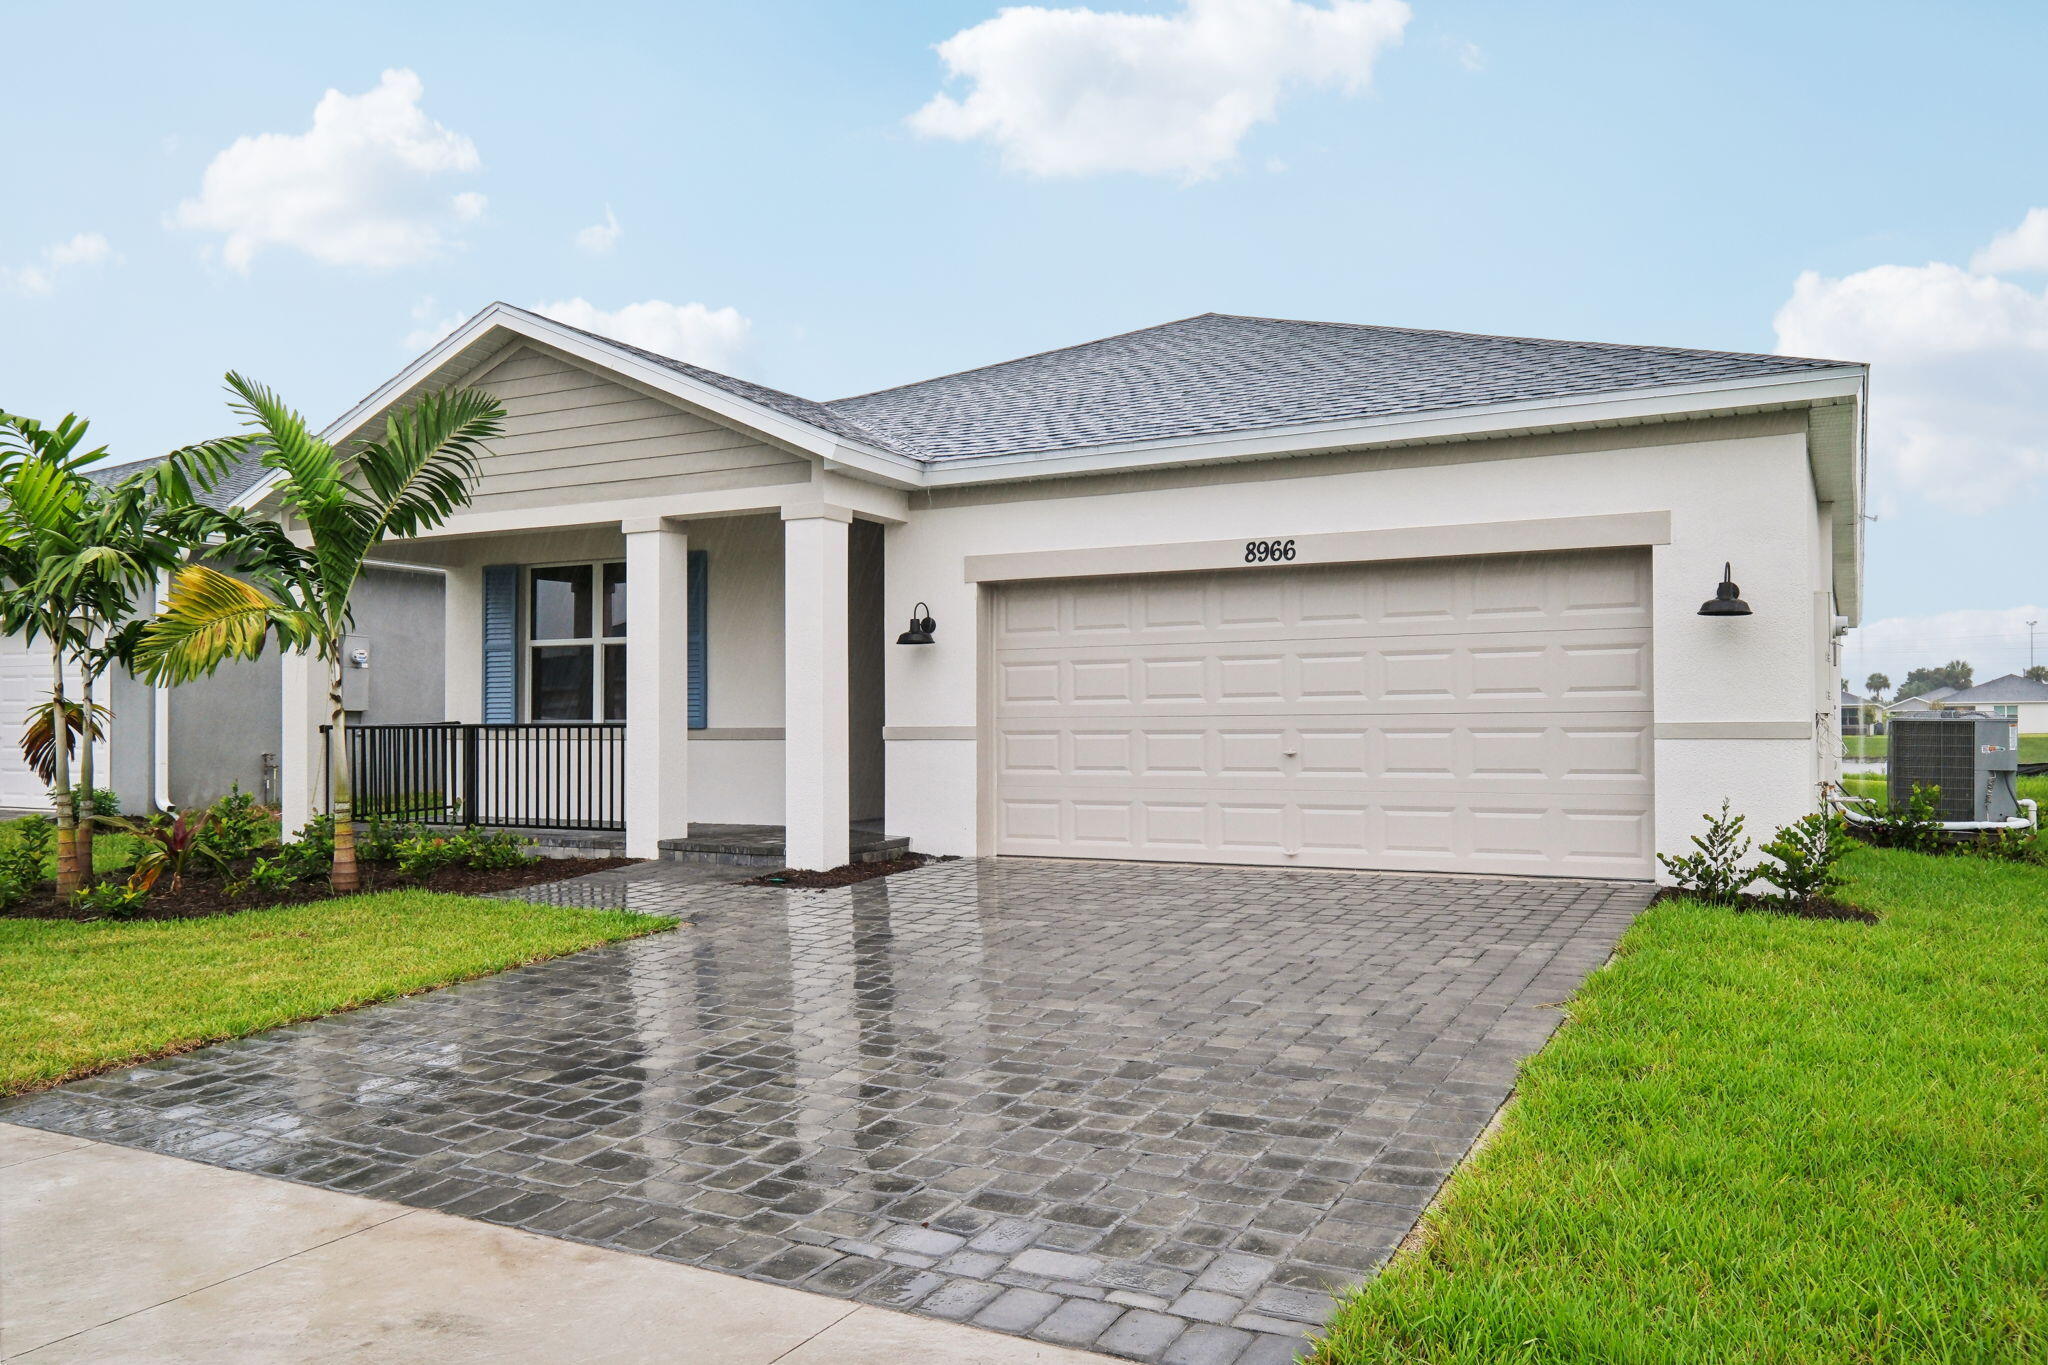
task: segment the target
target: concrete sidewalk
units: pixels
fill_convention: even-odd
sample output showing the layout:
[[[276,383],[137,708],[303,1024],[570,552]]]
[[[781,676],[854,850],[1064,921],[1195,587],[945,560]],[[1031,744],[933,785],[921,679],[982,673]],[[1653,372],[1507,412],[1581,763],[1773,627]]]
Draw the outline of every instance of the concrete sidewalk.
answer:
[[[0,1357],[38,1362],[406,1362],[688,1362],[692,1365],[1109,1365],[1106,1357],[397,1205],[0,1122]]]

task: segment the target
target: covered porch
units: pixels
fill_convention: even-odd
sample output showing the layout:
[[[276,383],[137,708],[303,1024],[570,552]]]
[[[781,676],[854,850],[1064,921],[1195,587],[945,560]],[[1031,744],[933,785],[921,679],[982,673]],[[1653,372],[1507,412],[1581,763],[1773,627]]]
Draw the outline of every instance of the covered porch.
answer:
[[[351,727],[341,747],[325,732],[319,673],[294,655],[286,667],[286,732],[308,735],[307,763],[285,767],[283,794],[292,828],[326,805],[328,765],[346,758],[358,814],[433,825],[520,829],[561,850],[821,869],[901,854],[908,841],[889,838],[880,823],[884,812],[882,526],[842,506],[809,500],[686,517],[644,516],[525,529],[482,530],[461,516],[442,533],[383,547],[384,558],[437,572],[445,585],[444,638],[415,643],[445,652],[444,691],[439,722]]]

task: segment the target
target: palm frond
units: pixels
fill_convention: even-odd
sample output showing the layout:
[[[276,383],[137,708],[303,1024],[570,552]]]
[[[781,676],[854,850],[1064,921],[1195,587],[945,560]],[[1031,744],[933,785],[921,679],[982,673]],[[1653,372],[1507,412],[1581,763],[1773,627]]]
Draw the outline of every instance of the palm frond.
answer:
[[[24,760],[46,786],[55,780],[57,722],[57,703],[53,697],[29,709],[19,743]],[[82,702],[74,698],[66,698],[64,705],[63,729],[66,754],[76,754],[82,733],[86,742],[95,743],[104,739],[113,714],[104,706],[94,702],[88,712]]]
[[[468,500],[470,487],[477,475],[476,456],[481,443],[502,433],[504,412],[495,396],[476,389],[451,389],[428,395],[388,417],[383,439],[366,443],[355,454],[356,467],[377,505],[377,538],[409,536],[440,523]]]
[[[301,648],[310,637],[306,613],[279,602],[254,584],[196,563],[178,571],[163,611],[144,628],[132,652],[136,671],[148,681],[182,683],[204,676],[229,659],[258,657],[273,630],[286,648]]]

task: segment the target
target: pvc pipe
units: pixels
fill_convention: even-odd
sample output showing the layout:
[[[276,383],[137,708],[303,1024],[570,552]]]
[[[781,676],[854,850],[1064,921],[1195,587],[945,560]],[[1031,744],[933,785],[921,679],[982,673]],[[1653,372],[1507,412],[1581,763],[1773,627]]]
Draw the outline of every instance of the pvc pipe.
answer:
[[[2027,808],[2028,814],[2000,821],[1934,822],[1934,827],[1947,831],[1977,831],[2034,829],[2038,827],[2038,813],[2036,804],[2032,798],[2023,798],[2017,803]],[[1861,812],[1843,803],[1844,799],[1859,800],[1864,798],[1834,799],[1840,814],[1853,822],[1865,824],[1881,824],[1878,817]]]

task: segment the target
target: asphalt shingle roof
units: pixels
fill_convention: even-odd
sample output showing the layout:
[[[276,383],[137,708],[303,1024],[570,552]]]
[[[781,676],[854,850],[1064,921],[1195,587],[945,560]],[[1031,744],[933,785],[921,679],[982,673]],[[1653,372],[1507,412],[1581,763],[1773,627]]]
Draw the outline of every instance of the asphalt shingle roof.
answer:
[[[2036,702],[2048,702],[2048,683],[2039,682],[2019,674],[2009,674],[1950,695],[1944,699],[1950,705],[2005,704]]]
[[[928,459],[1052,451],[1102,444],[1208,435],[1836,368],[1841,362],[1795,357],[1495,336],[1391,327],[1297,321],[1209,313],[1087,343],[824,405]]]
[[[224,509],[231,506],[265,474],[266,468],[261,463],[261,450],[254,450],[243,454],[213,487],[200,493],[199,500],[212,507]],[[164,457],[155,457],[147,460],[91,467],[85,471],[87,476],[101,483],[111,483],[127,475],[160,463]]]
[[[1845,362],[1797,357],[1484,335],[1394,327],[1298,321],[1210,313],[934,379],[827,402],[816,402],[570,327],[636,357],[849,439],[932,462],[975,456],[1048,453],[1088,446],[1209,435],[1829,369]]]

